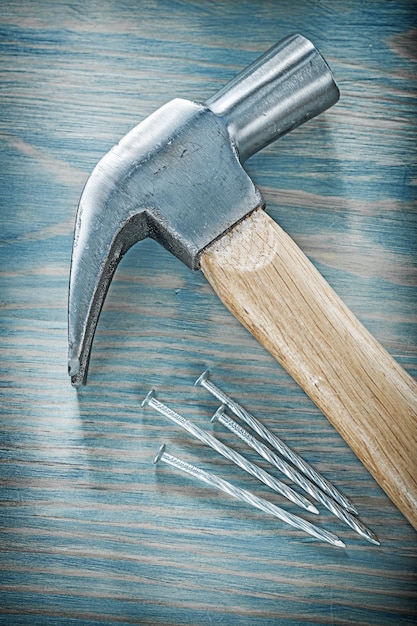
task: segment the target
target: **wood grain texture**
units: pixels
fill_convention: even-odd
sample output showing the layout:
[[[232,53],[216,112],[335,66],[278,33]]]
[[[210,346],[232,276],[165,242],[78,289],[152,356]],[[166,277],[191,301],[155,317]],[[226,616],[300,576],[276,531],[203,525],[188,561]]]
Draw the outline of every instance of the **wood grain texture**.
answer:
[[[215,291],[225,305],[295,379],[336,428],[412,525],[417,528],[417,383],[383,348],[344,304],[294,242],[263,210],[259,209],[206,249],[201,257],[201,269]]]
[[[77,394],[70,386],[66,370],[66,314],[69,266],[76,207],[85,180],[101,156],[133,126],[173,96],[205,100],[268,47],[290,32],[299,31],[311,39],[330,62],[342,93],[340,104],[250,159],[246,168],[266,199],[268,213],[289,233],[356,315],[414,379],[417,375],[416,110],[415,3],[406,1],[293,2],[261,1],[75,0],[13,1],[0,4],[0,250],[1,434],[0,623],[5,625],[192,624],[310,625],[323,624],[412,625],[416,620],[417,570],[416,532],[398,511],[329,422],[286,373],[221,304],[200,272],[194,274],[151,241],[143,241],[126,255],[111,286],[95,339],[88,386]],[[206,429],[217,404],[192,382],[209,366],[219,384],[346,493],[382,542],[380,549],[367,544],[322,508],[317,523],[341,536],[349,549],[335,550],[163,467],[155,468],[151,462],[161,442],[167,442],[167,450],[285,507],[282,500],[154,413],[140,408],[140,401],[153,386],[162,400]],[[218,425],[216,435],[255,461],[254,457]]]

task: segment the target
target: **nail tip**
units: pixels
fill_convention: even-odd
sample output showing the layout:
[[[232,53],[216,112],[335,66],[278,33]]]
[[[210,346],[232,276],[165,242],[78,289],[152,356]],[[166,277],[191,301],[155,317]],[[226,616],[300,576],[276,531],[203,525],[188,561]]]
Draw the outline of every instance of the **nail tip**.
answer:
[[[344,497],[343,497],[339,503],[347,512],[353,515],[357,516],[359,513],[357,509]]]
[[[376,535],[371,531],[369,535],[368,540],[369,541],[375,545],[380,546],[381,544],[381,543]]]

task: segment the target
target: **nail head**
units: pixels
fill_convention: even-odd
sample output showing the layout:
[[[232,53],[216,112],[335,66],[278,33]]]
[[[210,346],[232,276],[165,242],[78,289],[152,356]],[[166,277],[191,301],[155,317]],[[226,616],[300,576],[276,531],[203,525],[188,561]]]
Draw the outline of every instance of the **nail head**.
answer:
[[[211,419],[211,423],[213,423],[219,420],[219,419],[224,413],[226,408],[224,404],[222,404],[217,410],[214,414]]]
[[[200,386],[209,378],[210,372],[211,371],[207,370],[203,372],[195,382],[195,386]]]
[[[142,402],[141,406],[144,407],[148,406],[151,401],[155,396],[155,390],[152,389],[146,396],[144,400]]]
[[[166,448],[166,444],[165,443],[160,446],[160,447],[157,454],[154,459],[153,463],[156,464],[160,461],[162,456],[164,453]]]

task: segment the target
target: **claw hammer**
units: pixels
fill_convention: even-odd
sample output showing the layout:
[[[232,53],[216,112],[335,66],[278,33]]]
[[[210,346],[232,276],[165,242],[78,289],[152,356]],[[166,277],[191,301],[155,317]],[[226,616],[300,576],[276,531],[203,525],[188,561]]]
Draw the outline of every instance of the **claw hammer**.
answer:
[[[159,109],[132,130],[98,163],[87,181],[79,203],[74,237],[69,294],[69,373],[74,387],[85,384],[93,339],[106,294],[119,261],[132,245],[148,236],[154,238],[192,269],[201,269],[220,299],[297,381],[335,427],[401,511],[417,530],[417,382],[409,376],[354,316],[293,241],[264,211],[264,200],[241,164],[261,148],[335,104],[340,95],[329,67],[310,41],[295,33],[274,46],[204,104],[176,98]]]

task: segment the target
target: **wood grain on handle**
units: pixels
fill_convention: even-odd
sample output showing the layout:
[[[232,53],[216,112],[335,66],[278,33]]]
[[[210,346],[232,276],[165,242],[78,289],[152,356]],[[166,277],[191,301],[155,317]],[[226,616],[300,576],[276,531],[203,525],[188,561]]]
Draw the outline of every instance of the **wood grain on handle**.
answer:
[[[201,269],[220,298],[231,311],[296,380],[332,423],[392,500],[417,530],[417,383],[385,350],[355,317],[293,241],[263,210],[258,210],[205,250],[201,258]]]

